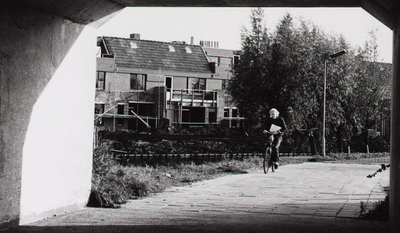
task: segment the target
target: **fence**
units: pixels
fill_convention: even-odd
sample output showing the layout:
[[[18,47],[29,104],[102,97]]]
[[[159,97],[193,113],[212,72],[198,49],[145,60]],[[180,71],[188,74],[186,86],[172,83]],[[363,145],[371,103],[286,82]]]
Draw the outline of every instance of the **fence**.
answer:
[[[130,153],[129,151],[115,150],[110,150],[113,154],[114,158],[119,159],[152,158],[242,158],[250,156],[263,156],[263,153],[258,152],[244,153],[237,153],[233,152],[225,153],[202,153],[180,154],[171,154],[167,153],[163,154],[142,154]],[[280,152],[280,157],[291,156],[312,156],[311,152]]]

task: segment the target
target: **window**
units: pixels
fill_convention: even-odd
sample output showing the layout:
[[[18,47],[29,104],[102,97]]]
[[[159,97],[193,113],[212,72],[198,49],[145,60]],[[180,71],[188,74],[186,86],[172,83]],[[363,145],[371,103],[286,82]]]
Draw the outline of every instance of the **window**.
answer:
[[[130,89],[133,90],[146,90],[146,86],[147,76],[146,74],[130,74]]]
[[[165,85],[167,89],[167,92],[171,92],[172,88],[172,77],[166,77],[165,81]]]
[[[105,104],[95,104],[95,114],[100,114],[104,113],[104,108]]]
[[[234,55],[233,58],[233,66],[235,66],[239,63],[240,57],[239,55]]]
[[[231,126],[232,128],[236,128],[237,126],[237,121],[235,120],[233,121],[231,121]]]
[[[217,122],[217,109],[215,108],[209,108],[209,121],[210,123],[214,123]]]
[[[129,115],[135,115],[132,111],[141,116],[154,116],[156,115],[155,111],[155,107],[154,103],[129,103],[128,109],[129,111]]]
[[[104,103],[96,103],[95,106],[95,114],[103,114],[104,113],[105,105]],[[102,118],[102,116],[101,115],[95,118],[95,124],[98,125],[104,125]]]
[[[228,86],[228,80],[222,80],[222,90],[226,90]]]
[[[229,108],[225,108],[227,109],[224,109],[224,117],[229,117]]]
[[[232,109],[232,117],[238,117],[238,110],[236,109]]]
[[[173,46],[171,45],[168,46],[170,52],[175,52],[175,50]]]
[[[134,115],[134,113],[132,113],[132,111],[136,113],[137,105],[136,103],[129,103],[128,108],[128,114],[130,115]]]
[[[117,114],[122,115],[124,114],[124,104],[118,104]]]
[[[191,47],[185,47],[186,53],[192,53],[192,52],[190,48]]]
[[[130,42],[130,48],[134,49],[138,48],[136,43],[134,42]]]
[[[222,90],[228,90],[229,89],[229,85],[233,84],[232,83],[232,80],[224,79],[226,80],[222,80]]]
[[[204,78],[199,78],[199,88],[197,89],[204,90],[206,89],[206,79]]]
[[[114,58],[115,57],[114,54],[102,54],[102,57],[107,58]]]
[[[105,88],[105,82],[106,76],[106,72],[100,71],[98,72],[97,73],[96,88],[96,89],[100,89],[104,90]]]
[[[206,90],[206,79],[204,78],[191,78],[191,88],[194,90]]]

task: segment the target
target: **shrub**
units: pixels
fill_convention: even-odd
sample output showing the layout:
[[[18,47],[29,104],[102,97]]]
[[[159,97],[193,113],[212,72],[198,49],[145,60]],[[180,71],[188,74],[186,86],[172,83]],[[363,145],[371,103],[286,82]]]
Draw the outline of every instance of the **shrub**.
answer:
[[[199,181],[216,177],[228,172],[235,174],[245,173],[245,169],[253,168],[261,165],[261,159],[257,157],[255,158],[251,157],[246,159],[238,160],[224,160],[216,163],[210,162],[199,165],[193,163],[185,164],[178,164],[171,166],[157,166],[153,167],[147,166],[122,166],[115,161],[109,150],[115,147],[115,142],[106,139],[99,147],[94,150],[93,163],[93,171],[91,192],[87,206],[92,207],[119,208],[121,204],[125,203],[130,199],[136,199],[164,191],[167,188],[173,186],[181,186],[193,182]]]
[[[122,178],[124,175],[121,169],[123,166],[118,165],[109,150],[113,147],[114,142],[110,140],[105,140],[99,147],[94,150],[93,157],[93,168],[91,193],[89,199],[87,206],[90,207],[103,207],[116,208],[120,204],[124,203],[128,195]]]
[[[389,187],[385,187],[384,189],[387,195],[386,196],[384,200],[376,202],[373,209],[372,210],[368,210],[366,206],[366,203],[362,202],[360,204],[361,211],[360,212],[360,218],[369,220],[378,221],[389,221]]]

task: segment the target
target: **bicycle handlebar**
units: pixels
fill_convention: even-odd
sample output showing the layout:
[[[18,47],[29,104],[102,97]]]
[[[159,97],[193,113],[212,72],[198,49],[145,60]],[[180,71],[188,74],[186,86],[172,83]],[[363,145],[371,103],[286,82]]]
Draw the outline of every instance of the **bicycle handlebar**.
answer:
[[[271,134],[274,135],[279,134],[279,131],[273,132],[267,131],[269,130],[264,130],[263,133],[265,134],[269,133],[267,134]]]

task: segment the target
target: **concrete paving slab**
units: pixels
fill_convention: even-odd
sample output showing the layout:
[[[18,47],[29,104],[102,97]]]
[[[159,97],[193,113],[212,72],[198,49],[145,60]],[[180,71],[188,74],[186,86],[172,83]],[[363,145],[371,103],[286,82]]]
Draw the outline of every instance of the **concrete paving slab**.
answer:
[[[385,198],[384,187],[389,185],[389,171],[378,173],[373,179],[366,176],[376,171],[380,166],[374,165],[327,163],[305,163],[281,166],[276,172],[265,174],[260,170],[251,171],[247,174],[225,176],[210,180],[198,182],[185,187],[176,187],[151,197],[138,200],[132,200],[118,209],[87,208],[75,212],[57,216],[32,223],[13,229],[9,232],[168,232],[324,232],[388,232],[388,222],[376,222],[357,219],[361,209],[361,203],[372,203]],[[374,206],[370,204],[366,208]]]

